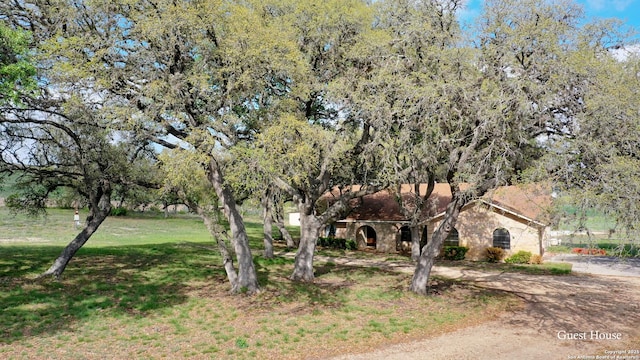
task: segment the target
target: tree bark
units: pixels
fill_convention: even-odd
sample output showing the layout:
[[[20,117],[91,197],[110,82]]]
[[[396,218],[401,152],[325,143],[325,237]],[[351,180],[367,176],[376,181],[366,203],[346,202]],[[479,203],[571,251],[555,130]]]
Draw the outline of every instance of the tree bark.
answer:
[[[225,216],[228,220],[232,236],[232,242],[236,255],[238,263],[238,278],[236,287],[231,290],[235,293],[244,292],[251,294],[259,291],[259,286],[256,272],[243,219],[237,208],[232,192],[224,183],[222,173],[215,159],[211,159],[209,163],[208,176],[210,182],[214,188],[218,197],[222,204]]]
[[[317,239],[319,234],[320,224],[319,220],[312,214],[307,211],[300,211],[301,233],[300,243],[295,257],[294,270],[290,278],[292,281],[314,282],[314,277],[313,260]],[[303,208],[303,206],[299,206],[299,208]]]
[[[418,224],[420,221],[421,214],[423,213],[424,207],[428,205],[428,199],[431,195],[435,187],[435,178],[431,171],[427,171],[428,177],[427,188],[425,194],[421,195],[420,192],[420,182],[413,183],[413,188],[414,194],[410,204],[407,204],[402,195],[402,185],[398,186],[397,195],[401,211],[406,218],[410,219],[411,243],[411,257],[412,261],[417,262],[421,254],[421,247],[420,245],[422,237],[420,233],[421,228]]]
[[[411,235],[411,257],[412,261],[416,262],[420,259],[421,251],[420,243],[422,237],[420,231],[420,226],[416,224],[412,224],[410,227]]]
[[[262,199],[263,213],[263,224],[264,246],[265,248],[264,253],[264,257],[270,259],[274,257],[273,250],[272,222],[272,201],[271,196],[268,191]]]
[[[284,224],[284,211],[280,205],[278,205],[278,202],[274,202],[273,220],[280,233],[286,242],[286,247],[289,249],[295,248],[296,246],[290,234],[286,228]]]
[[[224,268],[231,286],[232,292],[237,292],[238,287],[238,275],[233,264],[233,259],[226,245],[226,240],[228,237],[224,229],[217,220],[212,218],[211,215],[198,206],[196,206],[197,212],[203,220],[205,225],[216,241],[219,250],[221,254]]]
[[[410,287],[410,290],[418,294],[427,295],[428,291],[428,282],[435,258],[439,255],[440,249],[448,235],[456,224],[460,212],[466,201],[461,197],[459,191],[452,195],[452,200],[447,207],[443,220],[434,233],[431,241],[425,245],[419,258],[414,273]]]
[[[41,274],[38,278],[43,278],[49,276],[59,279],[73,257],[77,252],[90,238],[97,230],[110,213],[111,207],[111,195],[112,191],[109,184],[106,182],[98,189],[96,198],[90,202],[90,212],[85,223],[86,225],[82,230],[64,249],[48,270]]]

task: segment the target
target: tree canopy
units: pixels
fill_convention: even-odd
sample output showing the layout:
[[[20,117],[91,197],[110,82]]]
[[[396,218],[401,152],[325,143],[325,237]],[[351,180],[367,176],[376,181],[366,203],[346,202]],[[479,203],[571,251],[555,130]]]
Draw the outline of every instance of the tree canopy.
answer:
[[[53,117],[37,125],[54,127],[37,133],[13,125],[20,118],[35,119],[22,111],[5,112],[4,160],[19,158],[15,143],[34,153],[28,164],[41,166],[41,184],[57,181],[60,168],[84,166],[82,174],[93,190],[134,176],[132,158],[151,143],[166,148],[160,159],[168,191],[179,193],[201,216],[225,253],[225,233],[217,216],[218,203],[231,228],[230,240],[238,262],[237,275],[231,257],[225,255],[225,267],[234,291],[258,292],[259,286],[238,199],[254,192],[261,194],[286,193],[301,213],[301,239],[291,279],[312,282],[314,246],[321,228],[347,214],[352,199],[386,187],[423,183],[448,182],[453,196],[441,224],[423,249],[414,238],[413,257],[417,262],[411,290],[424,294],[432,264],[463,206],[497,186],[546,177],[562,185],[565,191],[580,190],[575,200],[589,202],[620,216],[620,224],[633,229],[638,224],[634,202],[637,197],[638,58],[632,56],[622,61],[611,56],[611,48],[630,45],[616,22],[586,22],[581,7],[571,0],[488,0],[471,28],[462,27],[456,13],[465,5],[462,0],[303,1],[281,0],[219,1],[58,1],[55,6],[47,3],[13,0],[0,5],[0,15],[8,25],[0,28],[0,45],[10,55],[0,58],[0,96],[12,105],[33,83],[34,68],[42,71],[40,96],[23,96],[25,103],[38,98],[37,110]],[[428,193],[407,204],[405,215],[417,221],[415,210],[426,204]],[[28,29],[34,41],[36,67],[29,65],[29,34],[19,28]],[[331,192],[331,202],[322,197]]]

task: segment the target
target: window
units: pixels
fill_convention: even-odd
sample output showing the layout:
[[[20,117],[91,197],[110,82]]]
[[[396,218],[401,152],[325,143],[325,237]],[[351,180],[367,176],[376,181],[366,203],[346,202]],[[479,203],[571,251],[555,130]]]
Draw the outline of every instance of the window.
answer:
[[[399,231],[399,237],[397,238],[396,245],[396,251],[404,252],[411,251],[411,231],[409,227],[407,226],[402,226]]]
[[[332,223],[326,227],[326,237],[335,238],[337,229],[335,223]]]
[[[411,242],[411,231],[409,227],[407,226],[403,226],[402,228],[401,226],[400,233],[401,241],[404,242]]]
[[[376,233],[375,231],[372,227],[368,226],[364,226],[360,228],[359,229],[356,236],[356,237],[359,244],[363,243],[370,247],[376,247]]]
[[[444,246],[459,246],[459,235],[457,229],[453,228],[452,228],[450,232],[444,242]]]
[[[510,235],[509,231],[503,228],[498,228],[500,229],[496,229],[493,233],[493,247],[496,247],[508,250],[509,248],[510,250]]]

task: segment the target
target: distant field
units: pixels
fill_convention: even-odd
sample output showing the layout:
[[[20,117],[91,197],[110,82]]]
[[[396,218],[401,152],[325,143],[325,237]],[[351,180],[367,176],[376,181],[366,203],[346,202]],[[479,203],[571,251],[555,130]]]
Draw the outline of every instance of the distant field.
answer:
[[[95,234],[85,246],[90,247],[98,247],[132,245],[159,244],[170,242],[209,242],[213,241],[200,219],[196,216],[185,214],[177,214],[165,219],[158,213],[135,213],[125,217],[108,217]],[[32,218],[22,214],[14,215],[6,207],[0,207],[0,245],[45,245],[64,246],[80,231],[74,227],[73,220],[74,211],[70,209],[48,209],[46,217]],[[81,218],[86,217],[86,212],[81,211]]]
[[[587,211],[583,221],[579,219],[580,215],[576,215],[577,211],[574,207],[566,206],[562,210],[564,213],[562,220],[559,225],[558,230],[569,231],[574,231],[582,227],[588,228],[591,232],[607,232],[611,229],[614,229],[616,225],[614,219],[594,210]]]
[[[576,209],[570,206],[566,206],[562,209],[564,214],[556,230],[557,232],[553,237],[560,240],[562,245],[558,246],[551,246],[546,250],[553,252],[569,253],[575,248],[593,248],[606,249],[607,255],[616,256],[631,257],[640,255],[640,239],[628,235],[621,229],[616,229],[616,222],[614,218],[607,216],[600,212],[593,210],[587,211],[584,219],[579,219]]]

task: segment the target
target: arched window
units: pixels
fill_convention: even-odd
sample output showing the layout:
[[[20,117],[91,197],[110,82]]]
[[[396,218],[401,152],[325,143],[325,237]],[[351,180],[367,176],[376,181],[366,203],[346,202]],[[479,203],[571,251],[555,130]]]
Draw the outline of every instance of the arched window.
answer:
[[[444,242],[444,246],[459,246],[459,236],[458,232],[456,228],[452,228],[450,232]]]
[[[493,247],[496,247],[508,250],[509,248],[510,250],[510,234],[508,230],[503,228],[498,228],[500,229],[496,229],[493,233]]]
[[[362,243],[368,247],[376,248],[377,238],[376,231],[372,227],[368,226],[363,226],[358,229],[356,237],[357,242],[360,244]]]

